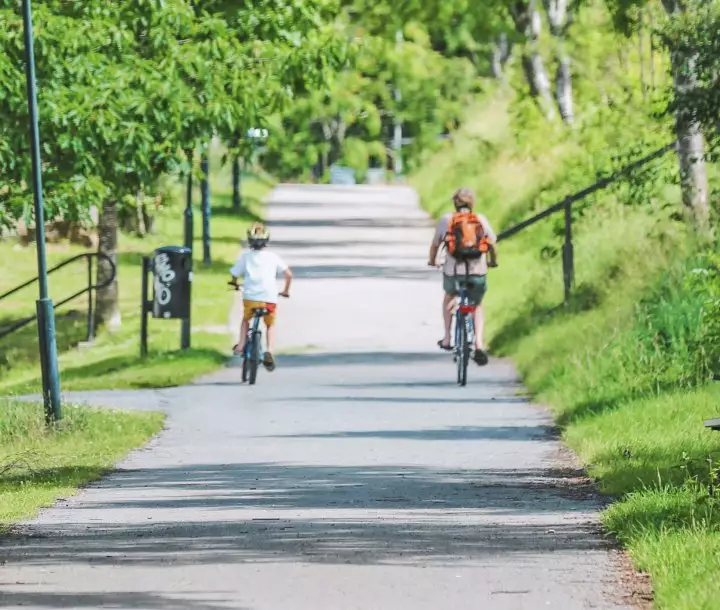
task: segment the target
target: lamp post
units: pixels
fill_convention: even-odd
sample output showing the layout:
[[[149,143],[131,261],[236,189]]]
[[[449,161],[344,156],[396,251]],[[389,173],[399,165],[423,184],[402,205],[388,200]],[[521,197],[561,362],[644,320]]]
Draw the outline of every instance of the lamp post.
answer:
[[[43,193],[42,184],[36,84],[33,41],[32,17],[30,0],[23,0],[22,4],[24,27],[24,45],[26,64],[27,93],[30,123],[32,178],[35,218],[39,284],[39,298],[36,302],[37,320],[43,391],[43,400],[47,421],[52,422],[61,419],[62,415],[55,329],[54,307],[48,293]]]
[[[403,170],[402,153],[403,137],[402,122],[397,116],[400,103],[402,99],[400,90],[396,83],[394,91],[394,97],[396,104],[396,111],[394,119],[393,147],[394,151],[393,162],[393,168],[396,180],[402,176]],[[396,32],[396,45],[400,47],[403,40],[402,30],[398,29]]]
[[[184,212],[184,246],[192,251],[193,247],[193,228],[193,183],[193,152],[190,148],[186,153],[188,161],[188,172],[186,186],[186,206]],[[191,345],[191,323],[190,314],[189,316],[181,321],[181,349],[189,349]]]
[[[200,167],[202,176],[200,186],[201,194],[202,228],[203,262],[206,266],[211,264],[211,228],[210,224],[211,210],[210,197],[209,174],[209,147],[206,147],[202,154]]]

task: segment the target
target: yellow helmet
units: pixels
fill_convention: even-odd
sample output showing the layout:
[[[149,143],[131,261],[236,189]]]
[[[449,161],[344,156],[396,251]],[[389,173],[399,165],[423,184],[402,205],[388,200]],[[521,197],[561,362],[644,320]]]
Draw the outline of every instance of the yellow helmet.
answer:
[[[269,231],[267,229],[262,223],[254,223],[247,231],[247,237],[249,246],[254,249],[260,249],[268,244],[270,237]]]

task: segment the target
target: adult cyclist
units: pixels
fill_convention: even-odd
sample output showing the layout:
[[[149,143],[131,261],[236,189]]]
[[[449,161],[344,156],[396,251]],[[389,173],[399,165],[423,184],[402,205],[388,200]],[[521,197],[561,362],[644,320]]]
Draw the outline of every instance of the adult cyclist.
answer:
[[[448,252],[442,265],[444,297],[442,307],[444,330],[444,337],[437,343],[440,348],[448,351],[452,350],[451,339],[452,318],[460,291],[461,283],[465,285],[470,302],[478,306],[474,311],[475,342],[473,358],[478,365],[488,364],[488,356],[484,341],[484,313],[482,301],[487,290],[487,278],[488,266],[497,266],[495,246],[497,239],[487,218],[480,214],[475,213],[489,247],[488,253],[477,257],[459,261]],[[445,245],[450,227],[456,214],[463,212],[473,212],[476,200],[474,192],[468,188],[461,188],[454,193],[452,200],[456,211],[447,214],[438,221],[430,247],[428,265],[438,267],[437,258],[441,246]]]

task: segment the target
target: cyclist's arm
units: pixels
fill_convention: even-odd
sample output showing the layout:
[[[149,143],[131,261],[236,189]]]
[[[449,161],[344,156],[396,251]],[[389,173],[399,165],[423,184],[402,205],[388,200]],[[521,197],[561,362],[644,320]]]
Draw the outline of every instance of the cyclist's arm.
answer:
[[[436,266],[437,257],[440,246],[433,241],[430,247],[428,259],[428,265],[432,266]]]
[[[488,257],[488,265],[491,267],[498,267],[497,254],[497,237],[486,217],[480,215],[480,219],[489,244]]]
[[[290,288],[292,284],[293,276],[291,269],[288,266],[283,272],[284,281],[285,281],[284,287],[281,293],[285,296],[289,295]]]
[[[437,256],[441,246],[442,246],[447,230],[447,217],[442,217],[438,223],[430,247],[428,258],[428,265],[433,266],[437,266]]]

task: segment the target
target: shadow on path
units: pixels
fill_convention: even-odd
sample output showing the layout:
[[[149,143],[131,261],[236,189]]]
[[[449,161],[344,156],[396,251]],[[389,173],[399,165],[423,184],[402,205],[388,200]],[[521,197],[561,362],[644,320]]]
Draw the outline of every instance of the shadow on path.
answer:
[[[140,608],[148,610],[220,610],[229,608],[226,604],[215,603],[201,599],[187,599],[168,592],[154,594],[137,592],[113,591],[98,593],[75,592],[55,593],[33,592],[29,591],[5,592],[0,591],[0,607],[28,607],[55,608],[107,608],[130,609]],[[238,610],[248,610],[238,606],[232,606]]]
[[[0,543],[0,557],[9,563],[44,565],[88,563],[149,565],[303,561],[336,564],[395,564],[413,562],[448,564],[468,560],[490,560],[499,554],[543,554],[559,551],[600,549],[605,544],[594,526],[577,519],[561,518],[577,510],[580,493],[590,495],[578,471],[537,469],[515,470],[480,469],[453,471],[400,467],[337,467],[257,463],[251,464],[201,465],[119,472],[105,481],[105,487],[132,493],[113,493],[103,502],[81,500],[72,508],[76,519],[83,521],[83,509],[95,511],[138,510],[143,517],[136,523],[65,524],[60,535],[55,524],[29,526],[30,538],[20,535],[9,536]],[[185,521],[183,515],[171,511],[192,509],[196,520]],[[310,509],[322,510],[321,516],[306,512]],[[131,492],[141,488],[145,496]]]

